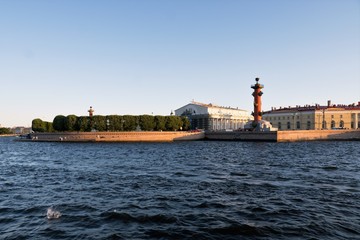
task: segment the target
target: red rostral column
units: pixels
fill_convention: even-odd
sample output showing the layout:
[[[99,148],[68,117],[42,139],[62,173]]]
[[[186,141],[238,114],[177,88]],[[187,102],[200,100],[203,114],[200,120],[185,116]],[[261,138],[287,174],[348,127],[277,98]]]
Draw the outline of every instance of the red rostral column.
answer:
[[[94,110],[93,110],[91,105],[89,111],[88,109],[90,119],[92,119]]]
[[[91,130],[93,126],[92,117],[93,119],[93,115],[94,109],[93,111],[92,107],[91,105],[89,111],[88,109],[90,121],[90,126]]]
[[[254,118],[253,125],[256,126],[258,122],[262,119],[261,102],[261,97],[263,93],[261,90],[263,87],[264,89],[264,85],[258,83],[259,79],[260,78],[256,78],[256,84],[251,86],[254,90],[253,94],[252,94],[254,97],[254,110],[253,114]]]

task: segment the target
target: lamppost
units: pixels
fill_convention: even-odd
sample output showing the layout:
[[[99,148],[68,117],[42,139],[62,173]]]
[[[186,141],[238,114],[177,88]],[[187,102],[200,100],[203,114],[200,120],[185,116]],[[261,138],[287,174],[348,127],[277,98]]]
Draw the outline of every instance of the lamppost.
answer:
[[[107,131],[109,131],[110,121],[108,118],[106,121]]]
[[[122,131],[124,131],[124,126],[125,120],[123,119],[121,120],[122,126]]]

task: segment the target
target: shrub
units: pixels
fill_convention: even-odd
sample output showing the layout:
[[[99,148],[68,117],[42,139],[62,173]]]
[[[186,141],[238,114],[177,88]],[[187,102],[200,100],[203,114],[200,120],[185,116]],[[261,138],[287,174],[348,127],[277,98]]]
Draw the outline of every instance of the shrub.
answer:
[[[53,122],[53,126],[54,130],[59,131],[64,131],[65,129],[65,123],[66,117],[62,115],[58,115],[54,118]]]

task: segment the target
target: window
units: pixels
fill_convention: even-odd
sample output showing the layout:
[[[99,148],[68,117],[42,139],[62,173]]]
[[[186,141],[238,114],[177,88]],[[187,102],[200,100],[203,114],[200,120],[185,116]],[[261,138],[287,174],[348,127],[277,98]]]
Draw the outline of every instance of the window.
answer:
[[[278,122],[278,129],[281,130],[281,122]]]
[[[340,115],[340,118],[344,117],[342,116],[344,115]]]
[[[311,122],[309,121],[307,121],[307,129],[309,130],[311,127]]]
[[[355,127],[355,123],[353,122],[351,122],[351,129],[354,129]]]
[[[331,122],[331,128],[335,128],[335,121],[333,119]]]
[[[300,129],[301,128],[300,121],[298,121],[296,122],[297,128],[298,129]]]
[[[287,122],[287,129],[291,129],[291,125],[290,122]]]
[[[334,118],[334,115],[331,115],[331,118]]]
[[[327,129],[327,125],[326,121],[323,121],[322,124],[322,129]]]
[[[344,122],[345,121],[341,120],[339,126],[340,128],[344,128]]]

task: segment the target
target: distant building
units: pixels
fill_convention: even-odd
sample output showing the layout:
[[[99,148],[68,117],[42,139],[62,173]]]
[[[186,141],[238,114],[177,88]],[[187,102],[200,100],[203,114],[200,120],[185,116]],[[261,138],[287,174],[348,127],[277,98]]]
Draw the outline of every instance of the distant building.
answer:
[[[213,104],[206,104],[192,101],[191,103],[184,106],[174,111],[176,116],[186,116],[190,119],[192,129],[217,130],[231,130],[242,129],[246,123],[252,118],[248,111],[235,108],[218,106]]]
[[[31,128],[21,127],[15,127],[10,130],[15,134],[27,134],[31,132]]]
[[[317,104],[313,106],[308,105],[302,106],[279,108],[278,109],[274,108],[270,111],[263,112],[263,119],[270,121],[272,125],[280,130],[310,130],[333,129],[356,129],[360,128],[360,103],[348,105],[333,105],[329,100],[327,106],[321,106]]]

